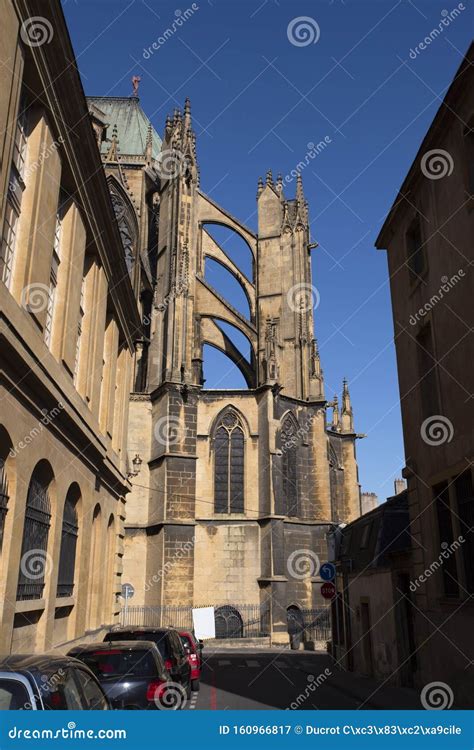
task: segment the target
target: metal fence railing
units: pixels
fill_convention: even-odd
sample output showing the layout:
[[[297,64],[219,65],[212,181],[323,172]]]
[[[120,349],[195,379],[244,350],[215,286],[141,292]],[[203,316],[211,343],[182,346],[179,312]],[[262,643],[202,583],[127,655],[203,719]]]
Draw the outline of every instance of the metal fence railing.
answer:
[[[329,606],[319,608],[301,611],[304,623],[304,632],[303,641],[328,641],[331,637],[331,611]]]
[[[215,616],[216,638],[252,638],[270,635],[270,609],[268,603],[263,605],[255,604],[237,604],[233,606],[226,604],[217,605],[213,604],[204,604],[199,606],[208,607],[213,606],[215,610]],[[192,629],[192,606],[168,605],[154,607],[146,606],[131,606],[123,607],[121,611],[120,627],[159,627],[170,626],[179,629]]]
[[[270,606],[267,602],[263,604],[204,604],[199,606],[214,607],[216,639],[265,637],[271,635]],[[164,605],[160,606],[129,606],[121,608],[120,627],[173,627],[184,630],[193,628],[192,607],[180,605]],[[293,607],[288,609],[288,632],[298,642],[323,642],[331,639],[331,617],[330,606],[311,609],[301,609]]]

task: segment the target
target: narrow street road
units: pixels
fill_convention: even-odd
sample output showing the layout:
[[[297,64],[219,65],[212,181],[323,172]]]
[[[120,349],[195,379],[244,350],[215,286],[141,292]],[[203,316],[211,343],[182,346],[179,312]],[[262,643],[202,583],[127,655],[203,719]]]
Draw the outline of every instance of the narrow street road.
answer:
[[[325,653],[266,650],[237,650],[223,649],[219,651],[203,651],[204,665],[199,693],[195,694],[186,707],[188,710],[265,709],[287,709],[315,710],[328,709],[421,708],[418,693],[412,690],[383,686],[372,679],[359,677],[334,668],[332,659]]]

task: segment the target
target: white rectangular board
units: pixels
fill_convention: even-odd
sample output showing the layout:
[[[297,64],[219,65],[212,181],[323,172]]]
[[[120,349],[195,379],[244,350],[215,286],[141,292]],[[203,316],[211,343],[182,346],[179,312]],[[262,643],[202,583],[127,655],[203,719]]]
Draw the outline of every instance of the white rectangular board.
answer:
[[[214,607],[206,607],[202,608],[197,608],[192,610],[193,621],[195,636],[199,639],[206,639],[215,638],[215,614]]]

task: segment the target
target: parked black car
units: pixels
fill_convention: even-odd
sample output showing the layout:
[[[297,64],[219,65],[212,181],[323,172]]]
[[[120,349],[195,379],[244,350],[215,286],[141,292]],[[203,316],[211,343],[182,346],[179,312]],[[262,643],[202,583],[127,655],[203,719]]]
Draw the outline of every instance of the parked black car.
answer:
[[[93,673],[84,663],[68,656],[46,655],[16,655],[0,657],[0,710],[109,710],[111,707],[105,694]]]
[[[76,647],[69,653],[78,658],[93,671],[107,695],[114,709],[138,710],[161,709],[178,709],[184,705],[186,696],[184,688],[175,684],[164,665],[163,659],[155,644],[150,641],[123,641],[94,643]]]
[[[161,628],[141,627],[136,629],[128,628],[115,630],[106,634],[104,641],[110,642],[115,641],[146,640],[155,643],[163,659],[165,668],[171,676],[171,680],[179,684],[184,688],[187,699],[191,697],[191,669],[184,646],[178,633],[174,628]]]

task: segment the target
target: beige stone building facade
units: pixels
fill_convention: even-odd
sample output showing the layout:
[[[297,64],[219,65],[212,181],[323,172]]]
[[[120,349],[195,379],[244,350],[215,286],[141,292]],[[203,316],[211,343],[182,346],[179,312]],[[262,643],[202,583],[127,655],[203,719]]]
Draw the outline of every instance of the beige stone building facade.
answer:
[[[129,257],[116,220],[60,4],[0,0],[0,44],[3,62],[0,71],[0,242],[0,652],[42,651],[96,634],[102,626],[115,623],[119,614],[126,493],[129,489],[127,450],[128,401],[131,382],[135,339],[141,334],[137,300],[140,281],[139,257]],[[35,28],[33,16],[42,16],[42,26]]]
[[[412,550],[405,595],[410,604],[416,638],[410,668],[416,687],[438,680],[448,684],[457,705],[472,705],[473,652],[472,639],[474,576],[474,500],[473,477],[474,449],[474,413],[472,361],[474,346],[473,285],[474,189],[474,46],[470,47],[418,152],[378,238],[376,246],[387,250],[390,279],[406,460],[404,475],[407,480]]]

